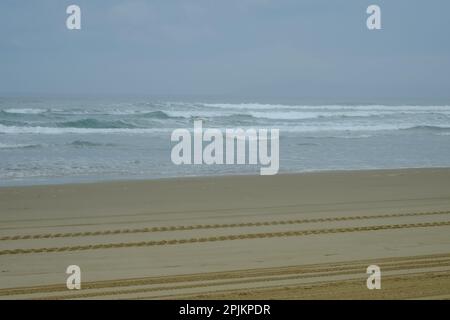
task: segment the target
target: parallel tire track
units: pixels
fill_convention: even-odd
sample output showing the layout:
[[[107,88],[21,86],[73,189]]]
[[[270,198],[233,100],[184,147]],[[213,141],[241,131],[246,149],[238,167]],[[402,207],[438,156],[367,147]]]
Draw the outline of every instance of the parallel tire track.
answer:
[[[54,296],[46,297],[40,300],[51,300],[74,299],[84,299],[104,297],[128,294],[139,294],[172,290],[202,288],[208,288],[217,286],[217,283],[204,283],[196,285],[180,285],[169,288],[165,287],[148,288],[144,288],[123,290],[87,293],[83,293],[64,296]],[[312,278],[317,278],[326,276],[345,275],[354,274],[354,272],[348,271],[344,271],[340,272],[330,273],[326,275],[321,274],[308,276],[300,275],[285,277],[280,279],[276,278],[253,279],[245,280],[237,280],[224,282],[219,285],[233,285],[247,283],[245,284],[260,283],[275,283],[281,280],[294,280]],[[450,278],[450,272],[444,270],[443,275]],[[386,271],[399,270],[397,269],[390,269]],[[213,291],[213,293],[217,293],[217,291]],[[168,298],[167,296],[163,298]]]
[[[449,295],[448,286],[450,283],[450,271],[438,271],[436,272],[419,272],[411,274],[399,275],[389,275],[383,277],[384,281],[395,286],[390,286],[389,290],[377,290],[375,292],[368,290],[361,284],[366,281],[359,279],[349,279],[344,281],[340,280],[316,282],[307,284],[281,285],[268,285],[264,287],[245,289],[211,290],[207,292],[188,294],[168,294],[157,296],[142,295],[134,299],[173,300],[212,300],[241,299],[266,300],[293,300],[307,299],[310,300],[334,300],[338,299],[345,300],[365,300],[384,299],[395,300],[416,298],[435,299],[448,299]],[[64,297],[55,297],[55,299],[68,299]],[[286,293],[280,296],[280,291]],[[287,290],[292,293],[286,295]],[[419,289],[413,291],[411,288]]]
[[[88,298],[126,294],[137,294],[171,290],[213,287],[217,285],[252,283],[273,283],[279,280],[313,278],[328,276],[354,274],[363,274],[367,265],[375,263],[373,261],[350,261],[345,263],[333,264],[325,264],[257,269],[253,269],[225,272],[174,276],[152,277],[137,279],[130,279],[103,281],[83,284],[83,290],[89,290],[82,293],[61,295],[68,290],[63,285],[59,285],[25,288],[13,288],[0,290],[0,296],[6,296],[30,294],[59,294],[59,296],[44,297],[44,299],[65,299]],[[450,259],[448,255],[426,256],[377,260],[376,263],[382,267],[384,271],[408,270],[438,267],[450,267]],[[114,291],[101,291],[93,292],[89,289],[109,289],[114,289]],[[158,286],[150,288],[144,286],[160,284]],[[222,282],[217,283],[218,279]]]
[[[348,216],[340,217],[319,218],[309,219],[287,220],[257,222],[218,224],[206,224],[198,225],[176,226],[159,227],[128,229],[120,229],[95,231],[60,233],[33,234],[23,235],[17,235],[0,237],[0,241],[22,240],[35,239],[63,238],[72,237],[96,236],[126,234],[144,233],[193,230],[204,229],[234,228],[239,227],[258,227],[263,226],[286,225],[313,223],[328,222],[345,221],[364,220],[386,218],[426,216],[450,214],[450,211],[435,211],[433,212],[404,213],[377,215]]]
[[[272,232],[248,234],[240,234],[220,236],[164,240],[121,243],[98,244],[92,245],[67,246],[61,247],[50,247],[26,249],[20,249],[4,250],[0,251],[0,255],[32,254],[35,253],[53,253],[92,250],[118,248],[143,247],[160,246],[210,242],[226,241],[252,239],[274,238],[281,237],[306,236],[310,235],[343,233],[400,229],[412,228],[450,226],[450,221],[443,221],[441,222],[434,222],[403,224],[395,224],[371,226],[322,229],[317,229],[296,231]]]

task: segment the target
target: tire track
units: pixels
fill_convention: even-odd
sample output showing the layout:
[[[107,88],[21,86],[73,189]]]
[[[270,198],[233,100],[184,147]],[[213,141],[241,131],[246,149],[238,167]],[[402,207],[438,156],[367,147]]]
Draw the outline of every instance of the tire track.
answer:
[[[302,299],[313,300],[363,300],[386,299],[391,300],[424,298],[429,299],[437,295],[438,299],[444,299],[449,296],[448,285],[445,284],[450,284],[450,272],[446,271],[439,272],[420,272],[412,274],[400,275],[389,275],[383,277],[384,281],[395,286],[390,285],[390,290],[375,290],[379,292],[370,291],[363,285],[361,279],[354,279],[316,282],[305,285],[304,284],[285,286],[287,285],[279,286],[275,285],[262,287],[253,289],[242,289],[216,290],[204,293],[184,294],[173,294],[158,296],[142,296],[132,299],[175,300],[228,300],[232,299],[263,300],[298,300]],[[398,288],[401,284],[402,288]]]
[[[8,236],[0,237],[0,241],[28,240],[33,239],[42,239],[58,238],[77,237],[94,236],[113,235],[124,234],[147,233],[177,231],[182,231],[206,229],[232,228],[241,227],[257,227],[264,226],[287,225],[326,222],[349,221],[361,220],[365,220],[385,218],[410,217],[419,216],[426,216],[450,214],[450,211],[435,211],[433,212],[403,213],[378,215],[347,216],[339,217],[318,218],[308,219],[286,220],[241,223],[215,224],[190,225],[182,226],[153,227],[149,228],[121,229],[95,231],[80,232],[58,233],[35,234]]]
[[[137,278],[109,280],[83,283],[83,290],[117,288],[148,285],[171,285],[179,283],[205,281],[228,280],[272,276],[270,277],[293,275],[298,274],[327,273],[350,270],[363,270],[369,265],[376,263],[384,268],[392,268],[396,267],[405,269],[449,265],[450,261],[450,254],[438,254],[434,255],[389,258],[385,258],[373,260],[361,260],[346,262],[341,262],[278,267],[224,271],[216,272],[193,274]],[[0,289],[0,296],[47,293],[67,291],[66,285],[46,285],[46,286]]]
[[[367,265],[375,261],[354,261],[335,265],[327,263],[316,265],[254,269],[205,274],[198,274],[169,277],[151,277],[147,278],[103,281],[83,284],[83,293],[70,293],[64,285],[27,288],[0,289],[0,296],[6,296],[30,294],[59,294],[58,296],[42,297],[44,299],[65,299],[88,298],[126,294],[135,294],[185,289],[204,288],[231,284],[254,283],[273,283],[277,281],[319,278],[329,276],[359,274],[365,275],[364,271]],[[395,260],[387,259],[376,260],[376,263],[382,267],[384,271],[392,271],[442,267],[450,267],[450,257],[444,255],[440,257],[428,256],[413,257],[416,259],[405,260],[401,258]],[[116,289],[115,291],[107,291],[89,292],[88,289]],[[141,286],[155,285],[161,285],[151,288],[143,288]],[[62,291],[70,294],[61,296]],[[125,289],[129,287],[138,287],[142,288],[135,288]]]
[[[413,223],[414,224],[397,224],[370,226],[340,228],[318,229],[295,231],[273,232],[246,234],[242,234],[194,238],[164,240],[121,243],[98,244],[92,245],[66,246],[62,247],[50,247],[26,249],[20,249],[4,250],[0,251],[0,255],[32,254],[35,253],[54,253],[80,251],[104,249],[140,247],[145,247],[160,246],[212,242],[240,240],[272,238],[328,234],[356,232],[374,231],[400,229],[430,227],[450,226],[450,221],[443,221],[441,222]]]
[[[251,284],[260,283],[268,283],[266,284],[274,283],[278,281],[307,279],[318,278],[329,276],[351,275],[356,273],[352,271],[343,271],[339,272],[334,272],[326,274],[308,275],[299,275],[277,278],[267,277],[269,278],[242,280],[237,280],[218,283],[205,283],[194,285],[181,285],[170,287],[143,288],[123,290],[86,293],[82,293],[64,296],[52,296],[43,298],[40,300],[51,300],[74,299],[84,299],[104,297],[121,295],[132,294],[140,294],[145,293],[167,291],[185,289],[208,288],[225,285]],[[446,271],[441,272],[446,276],[450,278],[450,272]],[[385,271],[389,271],[402,270],[397,268],[398,269],[385,269]],[[365,276],[365,274],[359,270],[362,275]],[[201,295],[209,293],[207,292],[199,294]]]

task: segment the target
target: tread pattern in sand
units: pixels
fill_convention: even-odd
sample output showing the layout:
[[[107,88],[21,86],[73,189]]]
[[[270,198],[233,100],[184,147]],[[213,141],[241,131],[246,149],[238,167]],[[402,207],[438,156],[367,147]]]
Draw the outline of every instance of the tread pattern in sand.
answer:
[[[450,211],[434,211],[432,212],[398,213],[392,214],[368,215],[346,216],[308,219],[285,220],[239,223],[217,224],[188,225],[174,226],[152,227],[129,229],[119,229],[95,231],[60,233],[31,234],[7,236],[0,237],[0,241],[28,240],[29,239],[42,239],[91,236],[98,236],[122,234],[147,233],[157,232],[180,231],[206,229],[232,228],[241,227],[251,227],[300,224],[328,222],[347,221],[389,218],[424,216],[443,215],[450,214]]]
[[[370,226],[353,227],[343,228],[315,229],[308,230],[258,233],[206,237],[179,239],[174,239],[155,241],[127,242],[102,244],[73,246],[53,247],[22,249],[4,250],[0,251],[0,255],[32,254],[35,253],[51,253],[77,251],[134,247],[166,246],[167,245],[177,245],[193,243],[239,240],[284,237],[303,236],[325,234],[374,231],[400,229],[415,228],[433,227],[450,226],[450,221],[441,221],[439,222],[432,222],[401,224],[393,224]]]
[[[352,298],[360,297],[365,294],[368,298],[398,293],[388,290],[393,283],[399,282],[405,289],[402,297],[414,297],[411,290],[407,291],[406,288],[428,281],[430,285],[425,287],[427,296],[450,294],[450,287],[437,284],[448,284],[450,280],[450,254],[423,256],[391,258],[296,266],[241,270],[211,273],[126,279],[83,283],[83,290],[78,292],[69,291],[62,285],[55,285],[25,288],[0,289],[0,297],[22,297],[42,299],[76,299],[99,298],[152,298],[156,299],[203,298],[268,298],[319,298],[339,292],[343,297]],[[383,284],[389,288],[383,292],[368,291],[365,287],[365,268],[371,264],[378,264],[386,275],[383,279]],[[336,277],[344,277],[346,281],[336,280]],[[287,281],[291,284],[287,287],[283,284]]]

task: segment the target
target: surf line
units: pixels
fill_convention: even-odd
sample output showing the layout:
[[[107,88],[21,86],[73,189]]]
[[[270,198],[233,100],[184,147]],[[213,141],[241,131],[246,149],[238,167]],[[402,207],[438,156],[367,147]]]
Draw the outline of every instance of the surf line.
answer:
[[[260,175],[274,175],[278,173],[279,169],[279,129],[256,129],[252,128],[245,130],[241,128],[227,128],[223,131],[216,128],[203,129],[203,120],[195,120],[192,134],[188,129],[176,129],[172,132],[171,139],[172,142],[179,142],[172,148],[171,155],[171,160],[176,165],[200,165],[204,164],[209,165],[260,165]],[[269,141],[270,143],[270,154],[269,151]]]

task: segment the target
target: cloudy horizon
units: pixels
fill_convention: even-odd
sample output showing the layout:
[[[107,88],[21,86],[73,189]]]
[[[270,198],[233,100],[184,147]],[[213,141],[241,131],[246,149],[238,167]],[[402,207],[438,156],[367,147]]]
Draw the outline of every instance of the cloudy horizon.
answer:
[[[450,45],[446,39],[450,30],[450,21],[447,16],[450,3],[440,0],[427,1],[352,1],[236,0],[224,2],[200,0],[194,1],[145,1],[141,0],[104,2],[80,0],[66,1],[47,0],[36,2],[4,0],[0,5],[0,96],[13,95],[86,95],[99,96],[162,95],[244,97],[279,97],[331,101],[406,101],[421,103],[440,101],[447,104],[450,100]],[[82,12],[82,30],[69,32],[65,25],[67,7],[70,3],[80,5]],[[371,4],[378,4],[382,10],[382,30],[370,31],[366,28],[366,7]]]

